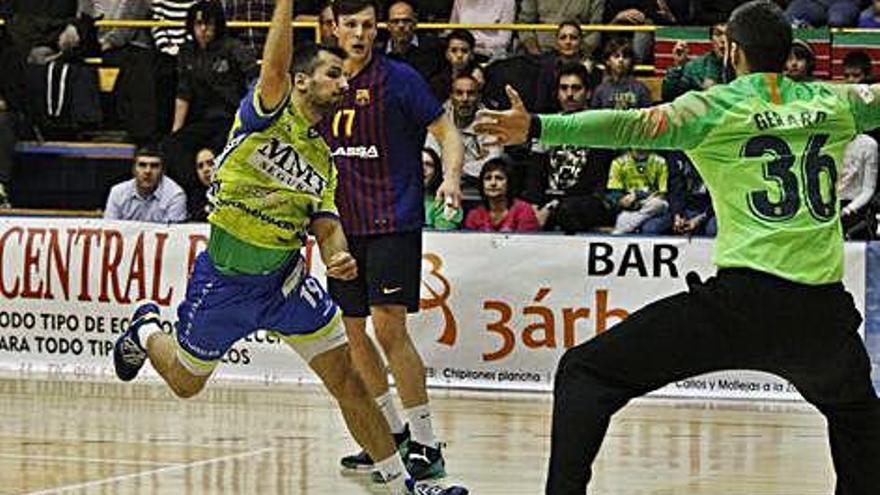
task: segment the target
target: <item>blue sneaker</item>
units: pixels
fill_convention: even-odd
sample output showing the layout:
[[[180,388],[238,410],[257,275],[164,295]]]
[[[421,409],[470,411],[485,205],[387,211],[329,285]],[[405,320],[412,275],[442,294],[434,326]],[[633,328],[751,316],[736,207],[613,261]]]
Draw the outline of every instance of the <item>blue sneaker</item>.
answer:
[[[407,487],[412,495],[468,495],[468,489],[462,486],[456,485],[445,487],[439,485],[435,485],[418,482],[409,477],[406,481]]]
[[[139,340],[137,330],[146,323],[154,323],[159,324],[160,310],[155,303],[149,302],[140,305],[133,315],[128,328],[117,340],[114,346],[113,356],[115,371],[119,379],[123,381],[132,381],[146,362],[147,354],[145,347]]]

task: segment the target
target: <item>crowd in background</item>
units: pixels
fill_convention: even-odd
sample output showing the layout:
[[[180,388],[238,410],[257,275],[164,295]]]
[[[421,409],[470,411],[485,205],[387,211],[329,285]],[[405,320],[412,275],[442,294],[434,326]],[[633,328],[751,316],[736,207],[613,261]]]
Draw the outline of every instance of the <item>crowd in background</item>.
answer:
[[[705,25],[713,49],[693,57],[685,40],[674,45],[672,63],[661,83],[661,100],[670,101],[688,91],[702,91],[729,79],[722,60],[725,35],[723,20],[743,1],[645,0],[388,0],[382,8],[387,27],[379,50],[411,65],[423,76],[460,131],[466,148],[462,184],[466,199],[463,210],[451,211],[433,200],[442,159],[439,146],[429,139],[424,150],[426,225],[434,228],[491,231],[541,231],[713,235],[716,227],[709,194],[686,153],[529,145],[504,149],[483,143],[472,127],[478,109],[507,107],[505,85],[515,86],[532,112],[569,113],[604,109],[638,109],[654,104],[649,88],[635,77],[635,65],[653,63],[653,32],[607,33],[581,31],[581,24],[668,25]],[[231,29],[227,21],[269,21],[275,2],[268,0],[0,0],[0,14],[6,19],[0,51],[0,204],[7,207],[15,140],[76,135],[110,121],[124,132],[123,139],[138,146],[130,180],[109,190],[104,216],[165,222],[206,219],[210,171],[225,142],[241,98],[258,75],[265,28]],[[839,187],[845,229],[856,239],[876,232],[877,137],[860,134],[847,150]],[[880,1],[840,0],[780,0],[794,26],[880,27]],[[556,31],[418,30],[420,22],[554,24]],[[101,115],[95,68],[81,62],[88,56],[101,56],[103,65],[119,67],[109,115]],[[301,1],[294,3],[298,20],[318,21],[323,43],[333,43],[334,21],[330,4]],[[785,74],[796,80],[811,80],[817,56],[808,41],[796,41]],[[843,61],[847,82],[867,82],[872,80],[871,59],[863,52],[853,52]],[[95,28],[95,18],[132,20],[185,21],[185,27]],[[300,30],[297,43],[315,39],[313,30]]]

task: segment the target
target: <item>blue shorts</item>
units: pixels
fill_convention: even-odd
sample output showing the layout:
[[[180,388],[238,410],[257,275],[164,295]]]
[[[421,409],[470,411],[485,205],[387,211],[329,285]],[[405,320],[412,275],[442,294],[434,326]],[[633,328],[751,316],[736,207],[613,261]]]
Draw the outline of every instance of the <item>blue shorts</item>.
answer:
[[[259,329],[273,332],[290,344],[308,360],[315,341],[324,340],[323,351],[346,342],[341,323],[341,312],[317,280],[304,272],[305,266],[302,257],[297,255],[282,269],[266,275],[224,275],[217,270],[206,251],[197,257],[187,288],[186,298],[178,307],[178,320],[175,331],[179,347],[178,358],[185,367],[197,374],[209,374],[234,343]],[[303,353],[296,345],[303,342],[310,342]]]

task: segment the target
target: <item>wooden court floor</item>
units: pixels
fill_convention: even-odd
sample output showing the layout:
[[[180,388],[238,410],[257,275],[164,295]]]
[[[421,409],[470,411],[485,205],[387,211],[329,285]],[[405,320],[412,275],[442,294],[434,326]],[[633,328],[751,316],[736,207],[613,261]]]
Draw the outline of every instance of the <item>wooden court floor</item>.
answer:
[[[252,494],[341,495],[374,493],[364,475],[344,475],[337,466],[338,457],[354,447],[333,404],[317,386],[250,386],[215,384],[194,400],[180,402],[157,384],[128,384],[69,380],[57,381],[0,377],[0,494]],[[749,405],[739,402],[665,401],[647,398],[627,407],[614,421],[595,469],[595,481],[590,493],[598,495],[827,495],[832,493],[833,476],[822,417],[805,406]],[[447,444],[449,480],[465,483],[475,495],[541,494],[549,442],[549,396],[534,394],[493,395],[436,390],[432,392],[436,427]]]

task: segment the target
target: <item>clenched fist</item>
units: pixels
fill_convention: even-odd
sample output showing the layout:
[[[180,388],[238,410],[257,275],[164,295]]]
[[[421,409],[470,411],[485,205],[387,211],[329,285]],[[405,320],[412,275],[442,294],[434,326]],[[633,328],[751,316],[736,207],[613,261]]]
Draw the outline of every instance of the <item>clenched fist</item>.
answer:
[[[348,281],[354,279],[357,275],[357,265],[356,261],[350,253],[345,251],[341,251],[336,253],[332,256],[327,264],[327,276],[330,277]]]

